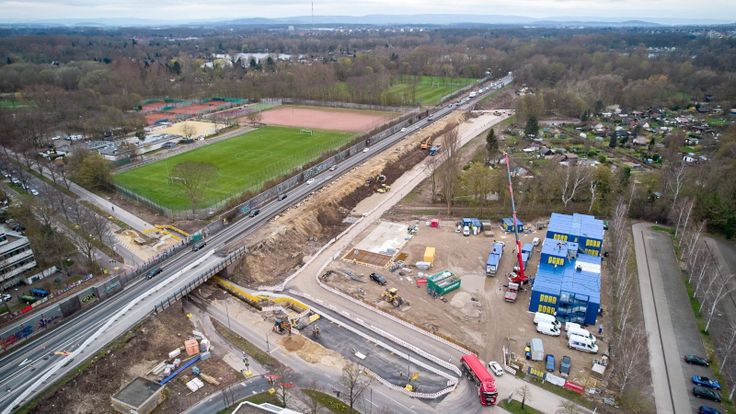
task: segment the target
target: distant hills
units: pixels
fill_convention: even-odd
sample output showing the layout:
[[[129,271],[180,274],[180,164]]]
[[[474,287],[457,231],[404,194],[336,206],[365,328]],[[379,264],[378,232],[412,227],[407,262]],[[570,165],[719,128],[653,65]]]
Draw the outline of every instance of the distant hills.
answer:
[[[707,19],[667,18],[649,17],[632,20],[630,16],[624,18],[608,17],[578,17],[562,16],[537,19],[523,16],[505,15],[436,14],[394,15],[377,14],[362,16],[301,16],[278,18],[245,18],[230,20],[217,19],[209,20],[180,21],[151,19],[127,18],[97,18],[55,19],[20,21],[4,21],[0,17],[0,27],[72,27],[76,26],[111,27],[150,27],[203,26],[209,27],[222,26],[311,26],[313,22],[315,26],[368,25],[379,26],[443,26],[456,27],[490,25],[498,26],[573,27],[619,27],[678,26],[696,25],[703,26],[734,24],[733,20]]]

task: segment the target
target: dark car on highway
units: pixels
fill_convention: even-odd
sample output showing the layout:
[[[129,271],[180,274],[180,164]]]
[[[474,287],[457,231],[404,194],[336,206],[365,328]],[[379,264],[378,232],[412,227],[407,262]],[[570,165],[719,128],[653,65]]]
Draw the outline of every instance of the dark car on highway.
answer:
[[[383,286],[384,285],[388,284],[387,283],[386,279],[381,275],[376,273],[371,273],[370,276],[370,278],[378,283]]]
[[[699,365],[704,366],[709,366],[709,362],[705,359],[701,357],[694,355],[686,355],[684,358],[685,362],[689,364]]]
[[[206,242],[204,241],[200,241],[196,243],[195,243],[192,249],[192,251],[196,251],[195,252],[201,249],[206,246]]]
[[[158,267],[153,269],[147,274],[146,278],[148,279],[151,279],[157,275],[162,272],[162,268]]]
[[[711,400],[718,402],[722,401],[720,394],[708,388],[697,386],[693,388],[693,393],[696,398],[703,398]]]
[[[279,200],[277,201],[285,200],[283,199],[287,198],[287,194],[280,194],[277,199]]]
[[[257,216],[260,212],[260,210],[258,209],[254,209],[249,213],[249,217],[253,217]]]

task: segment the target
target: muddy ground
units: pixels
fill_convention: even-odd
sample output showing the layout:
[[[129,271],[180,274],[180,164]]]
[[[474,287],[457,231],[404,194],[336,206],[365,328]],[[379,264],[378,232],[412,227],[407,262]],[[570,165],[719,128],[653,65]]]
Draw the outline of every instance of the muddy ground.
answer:
[[[192,329],[201,329],[190,321],[177,304],[165,310],[154,318],[146,320],[134,330],[125,335],[113,345],[108,348],[107,354],[91,363],[87,369],[76,375],[64,385],[42,400],[30,413],[48,413],[59,412],[75,414],[100,413],[114,413],[110,398],[137,376],[142,376],[155,381],[160,379],[148,373],[152,368],[168,357],[168,353],[183,344],[185,340],[190,338]],[[220,380],[220,387],[205,383],[205,387],[193,393],[186,387],[183,378],[187,375],[193,377],[191,369],[187,369],[166,385],[166,400],[157,408],[156,413],[178,413],[198,402],[205,396],[236,381],[235,371],[221,359],[222,355],[214,348],[211,359],[197,362],[196,365],[202,372]]]

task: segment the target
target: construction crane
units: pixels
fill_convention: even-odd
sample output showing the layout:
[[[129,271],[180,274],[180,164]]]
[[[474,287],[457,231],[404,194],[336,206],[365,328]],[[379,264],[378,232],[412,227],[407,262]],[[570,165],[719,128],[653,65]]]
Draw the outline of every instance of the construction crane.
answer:
[[[517,216],[515,208],[514,197],[510,169],[510,164],[508,154],[504,152],[510,196],[513,218],[514,230],[516,241],[516,251],[518,258],[518,271],[509,276],[510,283],[525,283],[529,280],[525,277],[522,256],[522,251],[518,231],[518,227]]]

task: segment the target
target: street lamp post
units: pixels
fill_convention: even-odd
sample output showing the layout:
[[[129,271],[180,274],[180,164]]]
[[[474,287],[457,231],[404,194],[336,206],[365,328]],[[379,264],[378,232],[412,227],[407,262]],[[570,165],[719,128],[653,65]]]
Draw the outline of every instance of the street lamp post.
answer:
[[[18,300],[20,304],[20,297],[18,291],[20,289],[16,288],[15,287],[16,297]]]
[[[267,352],[270,356],[270,350],[269,335],[273,332],[266,334],[266,338]]]

